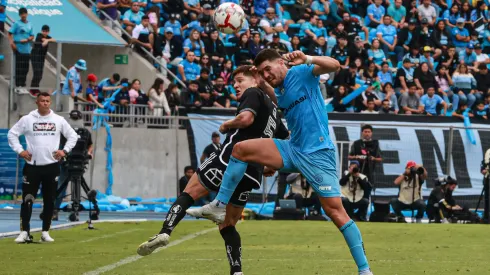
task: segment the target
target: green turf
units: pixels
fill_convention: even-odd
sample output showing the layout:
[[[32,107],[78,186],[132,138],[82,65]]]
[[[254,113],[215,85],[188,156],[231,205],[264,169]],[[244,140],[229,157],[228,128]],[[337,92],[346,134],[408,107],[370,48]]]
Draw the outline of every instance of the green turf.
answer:
[[[359,225],[363,234],[365,246],[372,269],[376,275],[415,274],[490,274],[490,267],[487,263],[489,256],[490,241],[486,234],[490,228],[484,225],[389,224],[363,223]],[[351,258],[343,238],[333,224],[326,222],[246,221],[237,226],[242,237],[244,273],[248,275],[255,274],[298,274],[302,275],[317,274],[357,274],[354,262]],[[66,230],[54,231],[51,234],[57,241],[51,244],[38,244],[16,245],[11,238],[0,240],[0,258],[3,264],[0,268],[0,274],[79,274],[112,264],[128,257],[134,256],[138,245],[160,228],[161,222],[136,223],[95,224],[98,230],[88,231],[82,226]],[[107,272],[104,274],[229,274],[223,242],[218,231],[213,231]],[[183,221],[172,235],[173,242],[192,233],[214,227],[210,222]],[[40,233],[35,233],[35,239],[39,239]]]

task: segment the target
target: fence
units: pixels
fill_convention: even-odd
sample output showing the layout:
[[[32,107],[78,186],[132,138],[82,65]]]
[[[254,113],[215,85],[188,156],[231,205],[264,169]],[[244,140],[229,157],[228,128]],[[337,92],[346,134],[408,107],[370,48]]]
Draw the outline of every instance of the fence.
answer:
[[[114,184],[113,191],[115,195],[133,197],[173,197],[177,194],[178,186],[177,181],[183,174],[183,168],[188,165],[197,166],[204,147],[211,142],[211,135],[228,116],[206,116],[198,117],[191,114],[184,116],[161,117],[157,119],[147,113],[139,114],[141,108],[147,112],[146,106],[130,105],[128,109],[129,114],[112,114],[104,115],[114,127],[111,128]],[[384,161],[376,165],[374,176],[371,180],[376,188],[376,196],[390,197],[397,196],[398,190],[393,183],[394,179],[405,170],[406,161],[413,160],[427,168],[429,177],[421,190],[426,198],[434,186],[433,179],[442,175],[450,175],[458,180],[459,185],[454,194],[462,204],[474,207],[481,193],[483,177],[480,173],[480,164],[484,153],[490,146],[490,126],[480,125],[472,129],[475,144],[471,143],[466,129],[456,123],[429,123],[423,124],[368,121],[374,128],[373,138],[378,140]],[[360,138],[360,127],[365,121],[349,121],[331,120],[329,127],[331,137],[337,146],[338,158],[337,162],[339,175],[347,169],[349,152],[352,142]],[[89,184],[103,192],[107,186],[107,173],[105,169],[107,156],[107,135],[104,130],[93,131],[95,151],[95,158],[87,175],[90,175]],[[272,177],[251,199],[263,200],[276,193],[276,188]],[[89,111],[83,111],[86,123],[92,127],[93,118],[98,116]]]

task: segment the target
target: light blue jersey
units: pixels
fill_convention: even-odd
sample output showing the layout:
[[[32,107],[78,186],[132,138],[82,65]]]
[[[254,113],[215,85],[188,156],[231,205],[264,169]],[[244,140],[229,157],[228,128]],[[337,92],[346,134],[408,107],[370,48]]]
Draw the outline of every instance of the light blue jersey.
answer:
[[[71,92],[69,84],[69,80],[72,80],[74,90],[77,95],[80,91],[81,87],[81,81],[80,74],[74,66],[68,70],[64,83],[62,91],[63,96],[64,95],[71,95]]]
[[[32,36],[34,36],[33,29],[33,28],[30,22],[24,22],[20,20],[17,20],[12,26],[9,31],[13,36],[13,39],[19,53],[26,54],[30,54],[31,50],[31,43],[22,43],[19,41],[27,39]]]
[[[328,124],[328,117],[325,110],[323,98],[319,86],[319,77],[312,74],[314,65],[299,65],[291,68],[287,74],[282,87],[276,88],[275,92],[278,100],[279,107],[283,108],[288,127],[291,131],[291,145],[301,152],[306,153],[314,152],[323,149],[334,149],[334,145],[329,137]]]

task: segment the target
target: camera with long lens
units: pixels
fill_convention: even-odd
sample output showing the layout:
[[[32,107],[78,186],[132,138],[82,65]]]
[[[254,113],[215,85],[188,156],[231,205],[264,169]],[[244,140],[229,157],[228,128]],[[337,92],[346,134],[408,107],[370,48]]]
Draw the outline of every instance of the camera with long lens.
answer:
[[[79,129],[74,129],[79,137],[75,146],[67,157],[64,165],[67,167],[68,172],[74,175],[83,175],[86,169],[86,164],[88,164],[88,138],[86,132],[86,130],[82,128],[77,128]]]
[[[417,167],[419,168],[413,167],[411,168],[410,169],[411,176],[412,175],[418,174],[419,176],[423,175],[425,171],[423,167]]]
[[[352,169],[352,173],[355,174],[359,173],[360,171],[361,170],[357,167],[355,167]]]

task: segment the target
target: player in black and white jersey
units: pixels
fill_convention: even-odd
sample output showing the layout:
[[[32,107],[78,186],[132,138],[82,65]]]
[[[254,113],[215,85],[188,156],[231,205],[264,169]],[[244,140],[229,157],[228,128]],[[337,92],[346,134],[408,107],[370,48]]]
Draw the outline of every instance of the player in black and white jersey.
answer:
[[[205,196],[211,191],[219,191],[223,174],[228,164],[234,145],[243,140],[258,138],[270,138],[274,137],[284,139],[288,137],[289,133],[279,117],[277,107],[268,95],[258,88],[258,78],[252,66],[239,66],[233,73],[234,87],[236,89],[239,106],[237,110],[236,117],[223,123],[220,127],[220,132],[227,134],[222,150],[219,154],[212,153],[207,160],[203,162],[197,171],[190,180],[184,191],[177,199],[170,209],[164,222],[163,227],[159,233],[148,241],[140,245],[138,249],[138,254],[144,256],[151,254],[156,248],[167,245],[169,241],[171,232],[185,215],[187,209],[193,205],[195,200]],[[241,246],[240,236],[234,227],[240,218],[251,190],[260,188],[263,170],[262,166],[252,164],[248,166],[245,175],[233,195],[227,210],[228,215],[233,214],[231,223],[220,225],[220,232],[225,242],[232,275],[241,274]]]

